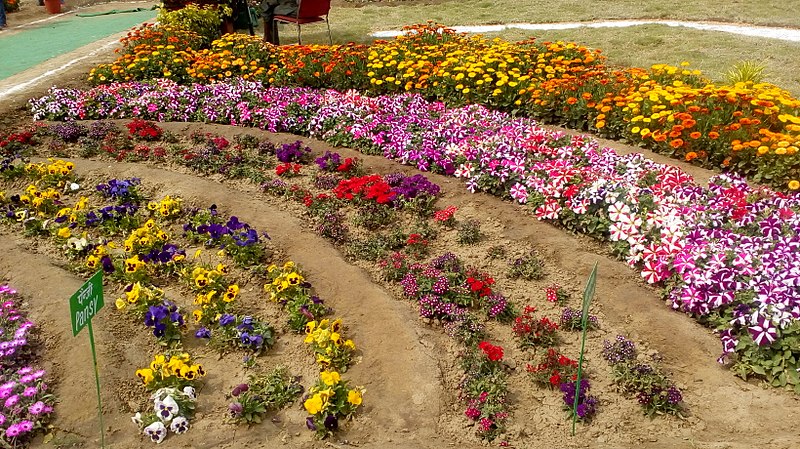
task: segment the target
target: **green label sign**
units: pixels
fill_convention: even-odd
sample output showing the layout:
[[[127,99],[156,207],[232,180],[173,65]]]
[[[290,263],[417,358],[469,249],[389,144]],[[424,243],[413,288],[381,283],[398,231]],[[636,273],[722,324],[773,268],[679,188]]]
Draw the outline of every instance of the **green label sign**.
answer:
[[[70,311],[72,323],[73,335],[76,336],[82,330],[104,305],[103,297],[102,270],[95,273],[70,299]]]

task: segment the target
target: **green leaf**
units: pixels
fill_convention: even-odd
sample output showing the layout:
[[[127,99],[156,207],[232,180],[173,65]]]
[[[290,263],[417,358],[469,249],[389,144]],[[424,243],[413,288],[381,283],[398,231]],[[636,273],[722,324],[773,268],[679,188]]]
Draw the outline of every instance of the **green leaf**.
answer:
[[[750,368],[753,373],[761,375],[766,375],[766,371],[765,371],[764,367],[763,367],[759,365],[752,365]]]

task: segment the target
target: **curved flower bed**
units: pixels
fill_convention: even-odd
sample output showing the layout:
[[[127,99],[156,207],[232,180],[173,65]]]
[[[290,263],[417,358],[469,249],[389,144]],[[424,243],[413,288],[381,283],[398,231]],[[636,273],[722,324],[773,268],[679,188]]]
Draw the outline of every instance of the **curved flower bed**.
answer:
[[[797,270],[800,223],[800,199],[761,187],[750,188],[743,180],[726,175],[716,176],[707,188],[695,184],[690,176],[676,167],[657,164],[637,154],[621,156],[585,137],[572,137],[538,127],[535,122],[476,106],[450,109],[416,95],[376,97],[308,89],[268,88],[259,83],[239,81],[209,85],[180,86],[172,82],[115,84],[85,91],[58,89],[32,103],[36,118],[71,119],[142,117],[159,120],[200,121],[256,126],[268,130],[301,133],[391,158],[418,168],[463,177],[469,191],[485,191],[528,204],[537,218],[559,221],[564,227],[611,241],[616,251],[639,269],[647,282],[665,286],[671,305],[720,330],[725,355],[738,354],[734,368],[740,375],[760,374],[776,385],[798,385],[798,352],[794,337],[800,330],[800,274]]]
[[[442,25],[430,24],[407,27],[408,34],[391,41],[378,41],[370,46],[356,45],[275,47],[251,36],[227,35],[201,50],[197,34],[173,27],[144,27],[123,39],[124,52],[116,62],[99,66],[90,73],[89,81],[101,83],[162,78],[184,83],[203,83],[241,77],[277,86],[301,86],[359,90],[373,95],[412,92],[456,106],[477,104],[579,129],[589,129],[608,137],[625,140],[708,168],[730,170],[782,189],[800,190],[800,101],[779,87],[768,84],[739,83],[733,86],[711,84],[699,71],[659,64],[648,70],[635,68],[617,69],[606,66],[599,50],[593,51],[574,43],[525,41],[517,43],[460,35]]]
[[[82,274],[102,269],[106,277],[125,286],[115,303],[117,308],[143,322],[166,350],[154,356],[149,365],[136,371],[136,375],[151,393],[152,411],[137,414],[132,418],[145,436],[155,443],[162,443],[169,433],[181,434],[187,431],[194,414],[198,382],[206,373],[202,365],[194,361],[182,344],[189,328],[179,305],[165,297],[165,291],[155,285],[182,280],[195,296],[193,316],[198,328],[194,333],[195,337],[209,340],[221,349],[232,347],[247,351],[252,359],[275,344],[276,332],[270,324],[254,316],[238,314],[233,304],[241,289],[230,278],[256,276],[261,266],[267,273],[267,292],[279,293],[270,296],[285,308],[290,328],[298,332],[330,312],[321,299],[311,294],[311,286],[291,261],[283,266],[284,276],[277,276],[277,266],[263,267],[268,258],[262,237],[268,238],[234,216],[223,217],[215,208],[185,210],[181,198],[167,196],[160,200],[147,202],[139,189],[141,179],[112,179],[99,184],[89,193],[81,190],[73,171],[74,163],[51,159],[45,163],[23,163],[17,153],[7,155],[0,173],[3,180],[27,179],[32,182],[23,190],[12,181],[9,192],[0,191],[0,222],[9,222],[27,234],[50,237],[73,263],[71,267]],[[16,417],[9,419],[9,438],[31,432],[36,421],[18,421],[27,416],[17,404],[20,400],[19,394],[36,399],[38,380],[44,373],[27,367],[16,372],[14,353],[22,352],[30,322],[21,322],[10,301],[0,309],[0,336],[13,335],[13,340],[0,343],[7,359],[2,363],[4,383],[0,395],[6,394],[6,406]],[[343,390],[344,397],[336,407],[328,407],[327,397],[315,414],[320,414],[319,427],[311,427],[322,438],[338,429],[339,419],[349,418],[361,404],[363,391],[360,387],[346,388],[347,383],[338,379],[332,385]],[[344,339],[341,321],[337,320],[336,343],[344,344],[340,356],[320,369],[324,375],[328,369],[346,371],[355,343]],[[181,246],[187,242],[212,249],[217,258],[201,257],[204,249],[198,249],[190,261]],[[77,127],[55,125],[55,131],[61,138],[75,135]],[[52,410],[43,402],[35,408],[37,415]],[[319,337],[315,342],[331,349],[335,344]],[[153,123],[133,122],[160,132]],[[15,322],[20,328],[9,335]],[[130,133],[145,138],[133,128]]]

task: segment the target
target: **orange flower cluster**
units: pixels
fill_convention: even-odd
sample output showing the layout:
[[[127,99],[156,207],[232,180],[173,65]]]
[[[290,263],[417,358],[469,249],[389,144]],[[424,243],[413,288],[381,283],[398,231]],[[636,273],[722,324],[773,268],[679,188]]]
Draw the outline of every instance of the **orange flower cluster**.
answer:
[[[406,34],[391,41],[377,41],[369,46],[352,44],[328,46],[313,45],[276,47],[249,36],[229,35],[213,42],[210,49],[199,49],[197,35],[166,27],[145,27],[125,38],[123,55],[114,63],[93,69],[89,80],[103,82],[166,77],[181,82],[207,82],[233,77],[258,80],[271,85],[321,87],[341,90],[356,89],[377,95],[413,91],[453,106],[475,103],[582,130],[592,130],[605,137],[620,139],[708,168],[732,170],[779,188],[800,188],[800,101],[772,84],[712,85],[699,71],[659,64],[647,70],[637,68],[613,69],[605,65],[601,52],[572,43],[523,41],[516,43],[459,34],[438,24],[429,23],[405,28]]]

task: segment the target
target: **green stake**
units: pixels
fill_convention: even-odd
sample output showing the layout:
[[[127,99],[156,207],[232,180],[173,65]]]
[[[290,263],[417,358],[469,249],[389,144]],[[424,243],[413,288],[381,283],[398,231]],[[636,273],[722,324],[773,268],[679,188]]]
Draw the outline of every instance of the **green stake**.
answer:
[[[596,280],[598,263],[596,262],[590,275],[585,288],[583,297],[581,325],[582,331],[581,345],[579,357],[575,396],[573,407],[572,436],[575,436],[577,417],[578,419],[577,410],[579,402],[580,386],[582,374],[582,367],[588,322],[589,312],[589,307],[591,299],[594,295]]]
[[[105,448],[104,439],[104,429],[102,408],[100,386],[98,367],[96,355],[95,344],[91,320],[89,320],[87,325],[93,361],[93,365],[96,383],[96,387],[98,407],[98,415],[101,434],[101,448]]]
[[[98,406],[98,414],[101,432],[101,447],[104,448],[104,430],[99,375],[96,354],[95,344],[92,325],[92,319],[104,305],[103,295],[102,274],[102,270],[96,273],[73,294],[70,299],[70,312],[72,324],[73,335],[76,336],[84,327],[88,328],[91,349],[93,361],[93,367],[96,383]]]

